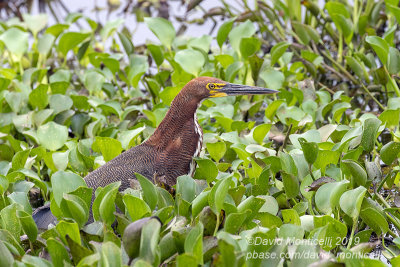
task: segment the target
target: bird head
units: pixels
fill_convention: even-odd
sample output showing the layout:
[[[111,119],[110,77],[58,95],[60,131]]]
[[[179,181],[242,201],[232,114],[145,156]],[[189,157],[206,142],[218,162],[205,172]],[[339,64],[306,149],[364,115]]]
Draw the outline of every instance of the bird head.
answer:
[[[187,84],[184,89],[190,91],[190,95],[195,98],[202,99],[210,97],[221,97],[233,95],[242,95],[265,94],[270,94],[277,93],[278,91],[270,89],[260,87],[237,84],[230,83],[217,78],[209,77],[199,77],[194,79]]]

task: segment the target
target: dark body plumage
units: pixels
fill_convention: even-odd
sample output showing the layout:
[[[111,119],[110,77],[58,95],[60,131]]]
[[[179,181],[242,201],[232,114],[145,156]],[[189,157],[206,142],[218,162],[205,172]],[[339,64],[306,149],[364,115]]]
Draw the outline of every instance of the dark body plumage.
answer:
[[[210,97],[217,97],[229,95],[252,94],[266,94],[275,93],[276,91],[268,89],[227,83],[219,79],[208,77],[199,77],[189,82],[174,99],[168,112],[151,137],[141,144],[128,150],[87,175],[84,179],[89,187],[93,188],[92,204],[94,199],[94,192],[99,186],[103,187],[114,182],[121,181],[120,192],[130,187],[135,178],[135,173],[139,173],[157,184],[165,184],[167,188],[175,185],[177,177],[186,174],[192,175],[195,167],[193,158],[199,155],[202,145],[202,131],[196,119],[196,110],[203,99]],[[39,228],[46,229],[49,223],[53,223],[57,220],[50,212],[49,205],[36,209],[33,216]],[[89,222],[93,221],[91,207]]]

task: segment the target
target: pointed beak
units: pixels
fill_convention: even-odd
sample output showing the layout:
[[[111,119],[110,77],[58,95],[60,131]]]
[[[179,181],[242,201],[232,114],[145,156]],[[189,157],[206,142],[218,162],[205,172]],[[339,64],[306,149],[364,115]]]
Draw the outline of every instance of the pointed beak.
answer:
[[[213,97],[217,97],[231,95],[244,95],[263,94],[272,94],[280,92],[275,90],[261,87],[252,86],[236,84],[228,83],[227,83],[219,89],[215,90],[212,91],[212,95]]]

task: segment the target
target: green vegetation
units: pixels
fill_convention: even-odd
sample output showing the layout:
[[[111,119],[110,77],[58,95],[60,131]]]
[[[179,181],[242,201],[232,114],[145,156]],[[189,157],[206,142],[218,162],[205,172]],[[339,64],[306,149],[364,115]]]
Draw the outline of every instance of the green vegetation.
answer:
[[[165,19],[148,17],[143,20],[159,40],[143,49],[134,46],[134,41],[120,18],[101,27],[95,21],[73,12],[61,23],[47,26],[47,15],[24,15],[25,22],[14,19],[0,23],[0,244],[0,266],[100,266],[156,266],[162,263],[183,266],[209,265],[218,266],[278,266],[279,261],[286,261],[289,266],[305,266],[318,260],[321,266],[328,266],[328,261],[337,261],[339,266],[386,266],[381,260],[353,256],[376,250],[375,255],[385,258],[394,266],[400,266],[399,154],[400,150],[400,91],[398,85],[400,68],[399,35],[400,9],[397,0],[375,1],[354,1],[354,6],[331,0],[321,9],[312,0],[274,0],[272,6],[257,0],[252,10],[243,0],[243,11],[225,4],[229,18],[218,28],[216,38],[206,35],[201,37],[177,36],[173,25]],[[230,82],[262,86],[281,91],[275,98],[263,96],[247,96],[207,99],[196,112],[204,133],[203,152],[193,179],[187,176],[179,176],[174,195],[143,178],[139,178],[141,189],[129,189],[123,193],[118,192],[118,182],[100,189],[93,207],[94,223],[87,226],[91,194],[82,177],[127,149],[143,142],[161,121],[174,97],[187,82],[197,76],[215,76]],[[33,208],[40,206],[50,201],[53,214],[60,219],[55,227],[40,234],[31,216]],[[49,254],[51,262],[37,256],[44,247]],[[78,22],[83,28],[79,31],[71,30]],[[281,241],[298,239],[291,244]],[[122,212],[117,214],[114,202]],[[116,219],[119,226],[111,227]]]

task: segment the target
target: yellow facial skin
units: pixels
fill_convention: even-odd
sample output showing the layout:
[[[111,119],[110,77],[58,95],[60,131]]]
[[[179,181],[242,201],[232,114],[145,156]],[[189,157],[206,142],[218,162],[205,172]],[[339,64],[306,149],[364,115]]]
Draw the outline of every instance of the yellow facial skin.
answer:
[[[227,96],[227,94],[222,92],[218,92],[218,90],[222,88],[227,84],[223,83],[208,83],[206,86],[207,88],[210,92],[210,97],[222,97]]]

